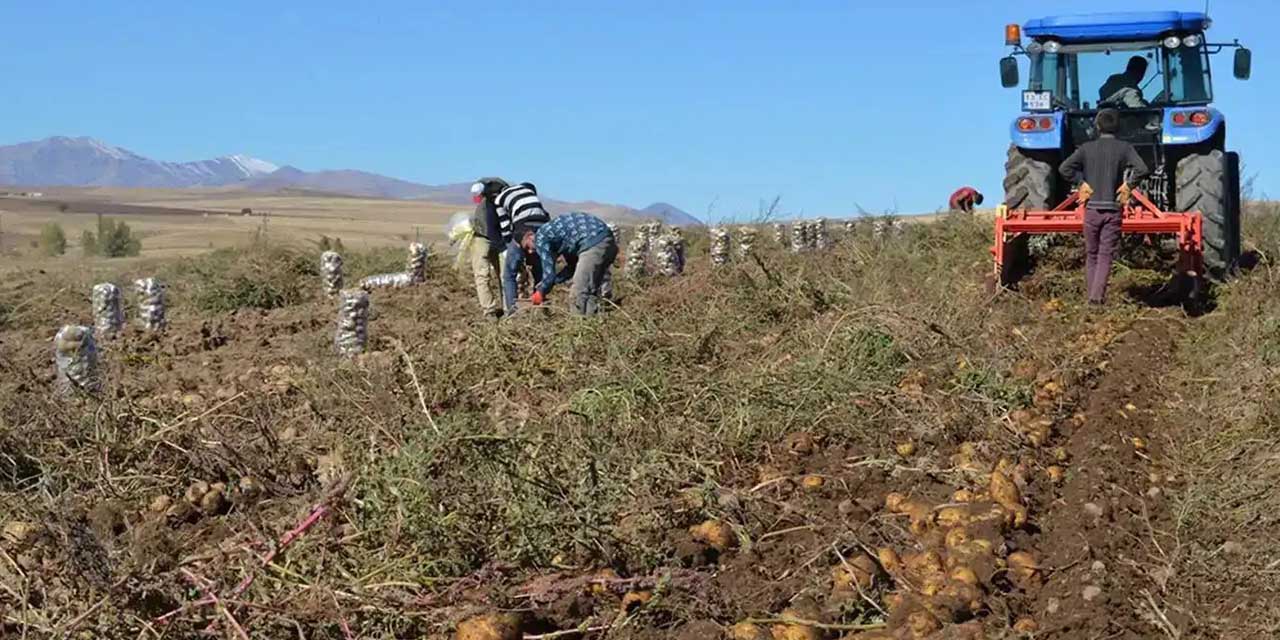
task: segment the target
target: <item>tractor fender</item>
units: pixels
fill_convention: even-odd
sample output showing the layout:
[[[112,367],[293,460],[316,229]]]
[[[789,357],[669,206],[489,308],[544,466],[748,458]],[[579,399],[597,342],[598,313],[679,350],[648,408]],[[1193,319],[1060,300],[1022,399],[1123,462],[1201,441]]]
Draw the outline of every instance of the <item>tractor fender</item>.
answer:
[[[1011,141],[1016,148],[1031,150],[1057,150],[1062,148],[1064,113],[1060,112],[1026,112],[1018,115],[1010,124]],[[1034,130],[1024,131],[1019,128],[1018,123],[1022,118],[1031,118],[1038,122],[1046,118],[1052,120],[1052,125],[1048,130],[1038,127]]]
[[[1186,107],[1165,109],[1163,117],[1163,131],[1162,142],[1166,145],[1185,145],[1198,144],[1211,139],[1221,130],[1225,127],[1225,118],[1218,109],[1210,107]],[[1188,125],[1174,125],[1173,120],[1174,115],[1180,113],[1188,117],[1193,113],[1199,111],[1207,112],[1210,118],[1208,123],[1200,126]]]

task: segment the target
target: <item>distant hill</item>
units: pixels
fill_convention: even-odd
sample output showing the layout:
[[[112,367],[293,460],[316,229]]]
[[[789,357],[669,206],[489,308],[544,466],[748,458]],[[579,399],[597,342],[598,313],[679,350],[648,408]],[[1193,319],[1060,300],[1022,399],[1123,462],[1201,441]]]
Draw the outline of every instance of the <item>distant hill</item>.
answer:
[[[157,161],[89,137],[57,137],[0,147],[0,185],[27,186],[83,186],[146,188],[233,187],[262,192],[304,192],[392,199],[409,199],[470,207],[470,182],[431,186],[358,170],[305,171],[291,166],[278,167],[273,163],[243,155],[234,155],[199,161],[175,163]],[[677,225],[700,225],[700,221],[675,206],[661,202],[639,209],[623,205],[584,201],[564,201],[548,198],[544,200],[551,212],[584,211],[625,223],[654,219]]]
[[[205,186],[222,186],[238,183],[277,171],[275,164],[242,155],[235,155],[200,161],[176,163],[155,161],[132,152],[88,137],[58,137],[0,147],[0,184],[42,186],[88,186],[178,188]]]
[[[665,223],[678,226],[691,225],[699,225],[704,224],[699,219],[675,206],[664,202],[658,202],[639,210],[643,216],[655,218],[661,220]]]
[[[420,184],[356,170],[334,170],[307,172],[287,165],[272,173],[249,180],[244,184],[245,188],[256,191],[276,191],[286,189],[299,189],[348,195],[393,199],[411,199],[420,198],[430,192],[431,188]]]

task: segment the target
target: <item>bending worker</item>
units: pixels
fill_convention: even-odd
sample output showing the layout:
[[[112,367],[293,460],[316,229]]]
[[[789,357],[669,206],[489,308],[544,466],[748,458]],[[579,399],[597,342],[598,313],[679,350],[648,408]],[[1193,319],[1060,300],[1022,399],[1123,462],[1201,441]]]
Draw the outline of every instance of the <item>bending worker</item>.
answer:
[[[500,192],[496,200],[499,224],[506,249],[502,261],[502,282],[504,309],[508,315],[516,311],[516,300],[518,296],[517,276],[524,267],[525,262],[523,249],[513,240],[513,230],[520,226],[536,228],[548,223],[551,219],[539,199],[535,185],[526,182],[508,187]],[[530,265],[534,281],[541,281],[540,262],[533,260]]]
[[[1133,186],[1150,174],[1148,168],[1132,145],[1114,137],[1120,123],[1119,113],[1114,109],[1103,109],[1096,116],[1095,125],[1100,137],[1079,147],[1060,165],[1060,173],[1067,181],[1078,186],[1078,197],[1087,202],[1084,225],[1086,253],[1086,289],[1089,303],[1094,305],[1104,304],[1111,266],[1121,237],[1122,209],[1128,202]]]
[[[967,213],[972,213],[975,207],[981,205],[984,200],[983,194],[972,187],[965,186],[952,193],[949,199],[948,204],[949,209],[953,211],[959,211]]]
[[[606,223],[598,217],[585,213],[575,212],[558,217],[549,223],[539,226],[525,224],[517,225],[514,236],[528,260],[536,256],[541,265],[542,277],[531,297],[532,304],[540,306],[556,284],[572,279],[570,294],[571,311],[578,315],[598,314],[602,287],[609,277],[609,272],[618,253],[616,241]],[[558,273],[556,269],[557,258],[564,258],[566,267]]]

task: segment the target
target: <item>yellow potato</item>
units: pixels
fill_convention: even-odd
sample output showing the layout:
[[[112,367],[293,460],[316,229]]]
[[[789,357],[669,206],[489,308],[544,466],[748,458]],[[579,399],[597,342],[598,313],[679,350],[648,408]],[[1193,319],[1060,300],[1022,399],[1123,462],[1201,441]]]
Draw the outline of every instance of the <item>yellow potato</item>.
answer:
[[[1036,558],[1030,552],[1020,551],[1009,554],[1007,560],[1009,567],[1009,574],[1015,584],[1024,589],[1039,586],[1041,575]]]
[[[1064,478],[1064,470],[1060,467],[1055,465],[1046,468],[1045,473],[1050,482],[1054,484],[1060,484]]]
[[[951,570],[949,577],[951,580],[973,586],[978,586],[980,582],[975,573],[971,568],[964,566],[957,566]]]
[[[704,543],[721,552],[728,550],[737,546],[738,538],[729,525],[720,520],[708,520],[690,529],[690,533],[694,540]]]
[[[898,454],[902,457],[911,457],[916,451],[916,445],[912,442],[908,441],[897,444],[895,448]]]
[[[771,629],[773,640],[822,640],[822,634],[818,629],[811,627],[799,625],[773,625]]]
[[[771,629],[774,640],[821,640],[822,632],[816,628],[800,624],[774,624]],[[785,619],[789,619],[809,621],[814,621],[813,614],[799,608],[793,607],[782,610],[780,616]]]
[[[939,525],[946,527],[964,526],[971,520],[968,508],[958,507],[945,507],[938,511],[935,518]]]
[[[942,574],[944,565],[941,557],[936,551],[926,551],[921,553],[908,555],[903,559],[906,570],[919,576],[923,576],[937,574]]]
[[[802,486],[807,490],[813,491],[819,489],[824,486],[825,482],[824,478],[822,476],[814,475],[806,475],[802,480]]]
[[[1038,623],[1033,618],[1027,617],[1022,617],[1017,620],[1012,627],[1015,632],[1026,634],[1035,633],[1039,628]]]
[[[770,640],[771,636],[767,629],[756,624],[745,622],[741,622],[732,626],[729,631],[730,640]]]
[[[902,568],[903,564],[897,552],[890,548],[885,547],[878,550],[877,555],[880,564],[888,573],[893,574],[899,572]]]
[[[596,595],[604,595],[610,592],[609,582],[621,579],[616,571],[610,568],[605,568],[598,571],[592,576],[592,580],[589,587],[591,592]]]
[[[940,573],[935,574],[929,574],[922,577],[920,583],[920,593],[927,597],[933,596],[941,593],[947,584],[946,576]]]
[[[860,553],[853,557],[849,558],[847,563],[842,563],[833,567],[832,572],[833,582],[836,590],[849,591],[864,591],[870,589],[879,570],[876,561],[864,553]]]
[[[992,471],[989,490],[994,501],[1007,509],[1012,510],[1021,505],[1021,497],[1018,488],[1006,474],[1000,471]]]
[[[653,594],[649,591],[633,591],[625,594],[621,602],[621,608],[623,612],[631,612],[648,604],[652,599]]]
[[[965,489],[961,489],[954,492],[952,496],[952,501],[959,503],[969,503],[974,501],[975,496],[972,491]]]
[[[519,618],[513,615],[501,614],[489,614],[471,618],[462,622],[458,626],[455,636],[456,640],[519,640],[523,637]]]
[[[904,513],[902,507],[907,501],[906,497],[899,493],[894,492],[886,495],[885,500],[885,506],[888,511],[892,513]]]
[[[184,494],[184,499],[193,506],[199,506],[200,502],[204,495],[210,491],[210,487],[209,483],[202,481],[196,481],[188,487]]]
[[[907,623],[907,627],[913,639],[921,640],[941,630],[942,626],[940,622],[930,613],[926,611],[917,611],[908,616]]]
[[[955,527],[947,531],[945,538],[945,543],[948,548],[954,548],[962,546],[969,542],[972,539],[969,533],[964,527]]]

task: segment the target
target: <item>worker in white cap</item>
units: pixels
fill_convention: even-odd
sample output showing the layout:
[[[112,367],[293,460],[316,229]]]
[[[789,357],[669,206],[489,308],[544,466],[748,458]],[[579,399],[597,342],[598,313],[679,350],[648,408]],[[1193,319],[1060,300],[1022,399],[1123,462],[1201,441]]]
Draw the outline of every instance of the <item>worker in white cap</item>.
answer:
[[[501,300],[500,258],[505,248],[497,210],[496,197],[509,186],[505,180],[495,177],[478,179],[469,189],[477,209],[470,220],[476,238],[471,244],[470,258],[479,304],[486,317],[497,320],[502,314]],[[495,295],[495,288],[500,293]]]

